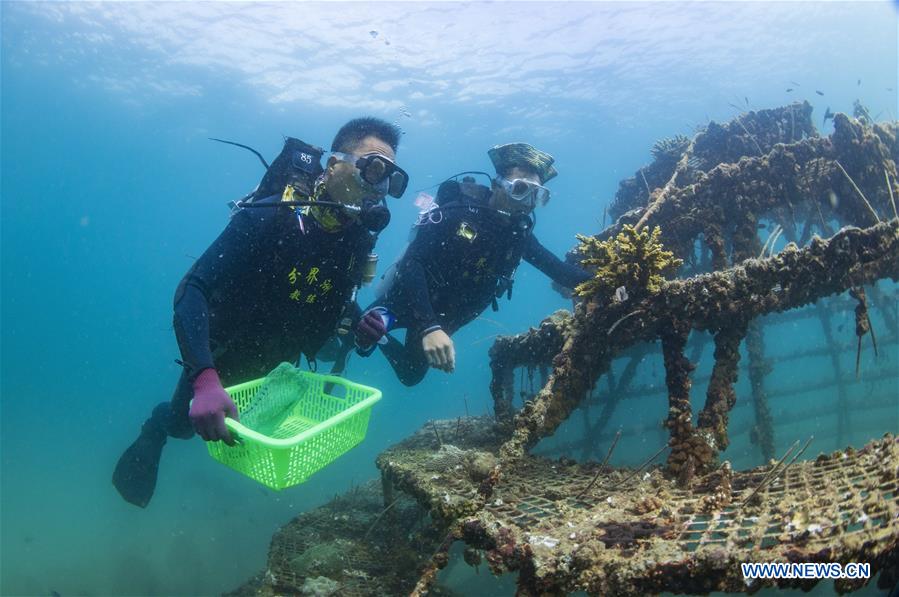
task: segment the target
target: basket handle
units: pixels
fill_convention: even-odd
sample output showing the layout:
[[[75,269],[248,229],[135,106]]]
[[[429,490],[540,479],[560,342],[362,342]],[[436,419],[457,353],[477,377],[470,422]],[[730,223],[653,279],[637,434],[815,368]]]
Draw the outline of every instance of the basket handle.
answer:
[[[229,417],[225,417],[224,422],[232,438],[238,446],[244,444],[243,436],[247,428],[236,420]]]

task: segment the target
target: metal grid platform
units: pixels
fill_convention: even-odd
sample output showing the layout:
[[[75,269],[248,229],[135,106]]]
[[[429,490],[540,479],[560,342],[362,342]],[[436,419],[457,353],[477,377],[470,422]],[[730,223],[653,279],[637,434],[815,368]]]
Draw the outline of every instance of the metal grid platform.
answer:
[[[664,591],[698,593],[713,591],[753,591],[764,585],[808,588],[814,581],[780,580],[746,584],[739,564],[746,562],[870,562],[873,575],[882,572],[883,582],[895,582],[899,566],[899,444],[891,435],[858,451],[846,450],[782,468],[752,499],[747,501],[773,466],[732,473],[726,465],[681,489],[657,468],[637,473],[606,468],[597,476],[598,465],[529,456],[500,472],[499,481],[491,488],[478,479],[484,472],[470,465],[496,446],[460,436],[457,444],[437,446],[437,435],[450,442],[458,421],[434,422],[378,458],[382,473],[400,489],[411,494],[445,522],[456,520],[458,537],[470,545],[485,550],[487,560],[496,574],[518,569],[521,594],[563,593],[582,590],[592,594],[643,594]],[[840,592],[859,589],[864,582],[843,580],[835,585]]]

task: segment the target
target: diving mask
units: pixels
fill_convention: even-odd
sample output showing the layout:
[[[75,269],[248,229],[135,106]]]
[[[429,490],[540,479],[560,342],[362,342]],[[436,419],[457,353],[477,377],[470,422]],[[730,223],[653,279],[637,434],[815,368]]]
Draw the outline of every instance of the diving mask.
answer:
[[[497,181],[511,200],[521,203],[527,203],[534,207],[538,203],[544,204],[549,200],[550,194],[550,190],[535,182],[525,179],[518,178],[510,180],[503,177],[497,177]]]
[[[339,160],[355,165],[360,180],[381,196],[389,195],[396,198],[401,197],[408,184],[408,176],[406,172],[390,159],[380,154],[375,153],[362,156],[357,156],[340,152],[331,152]]]

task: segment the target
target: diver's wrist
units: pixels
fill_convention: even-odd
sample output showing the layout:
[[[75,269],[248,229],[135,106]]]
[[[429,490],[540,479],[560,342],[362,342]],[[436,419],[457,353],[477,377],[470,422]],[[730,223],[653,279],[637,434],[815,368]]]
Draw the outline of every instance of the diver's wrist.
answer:
[[[438,324],[436,324],[431,326],[427,327],[422,331],[420,336],[422,339],[433,332],[442,330],[442,327]]]

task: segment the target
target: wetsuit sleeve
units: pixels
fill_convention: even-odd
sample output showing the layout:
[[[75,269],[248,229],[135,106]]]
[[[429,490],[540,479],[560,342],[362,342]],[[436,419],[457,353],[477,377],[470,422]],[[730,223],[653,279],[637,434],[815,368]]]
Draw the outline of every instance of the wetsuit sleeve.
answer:
[[[183,363],[191,380],[204,369],[214,367],[209,338],[208,303],[207,298],[196,284],[188,283],[185,279],[179,286],[176,294],[174,328]]]
[[[579,267],[562,261],[542,245],[532,234],[526,242],[523,254],[523,258],[545,274],[556,283],[567,288],[572,288],[590,278],[590,273]]]
[[[176,290],[174,302],[174,329],[184,365],[191,380],[205,368],[215,368],[210,343],[209,311],[214,295],[228,295],[228,285],[238,283],[254,251],[253,240],[254,216],[244,210],[236,214],[225,229],[197,261],[184,277]]]

